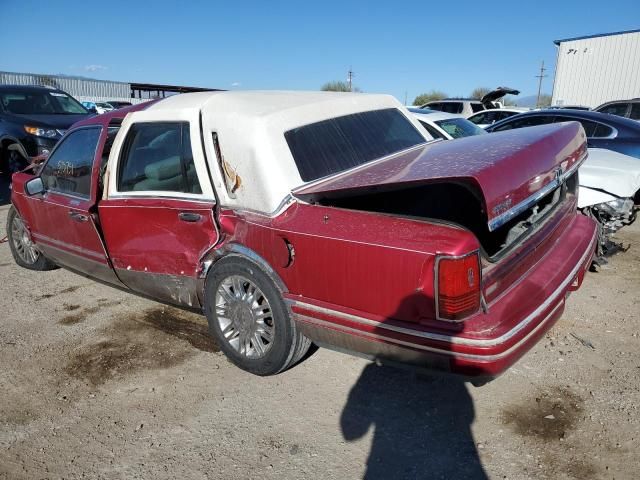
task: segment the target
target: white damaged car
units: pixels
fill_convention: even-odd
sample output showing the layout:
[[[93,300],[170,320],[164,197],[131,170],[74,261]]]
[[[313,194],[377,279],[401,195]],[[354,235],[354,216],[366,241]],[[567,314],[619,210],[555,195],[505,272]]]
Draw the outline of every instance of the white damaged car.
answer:
[[[629,225],[635,221],[640,201],[640,160],[614,151],[596,148],[589,148],[589,154],[587,159],[579,169],[579,186],[578,207],[582,213],[597,220],[599,228],[599,245],[597,253],[598,263],[602,263],[603,255],[612,254],[623,246],[612,241],[610,236],[624,226]]]

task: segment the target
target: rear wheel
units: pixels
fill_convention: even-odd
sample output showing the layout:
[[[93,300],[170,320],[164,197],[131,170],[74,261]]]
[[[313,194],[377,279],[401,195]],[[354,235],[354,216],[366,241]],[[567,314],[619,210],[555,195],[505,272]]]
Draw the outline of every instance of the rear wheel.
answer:
[[[11,206],[7,220],[7,233],[10,249],[15,262],[22,267],[33,270],[42,271],[52,270],[58,267],[55,264],[45,258],[31,240],[30,235],[22,219],[15,208]]]
[[[271,375],[279,373],[299,361],[309,349],[310,341],[299,332],[283,299],[281,291],[270,277],[253,263],[238,257],[229,257],[217,262],[207,281],[205,312],[208,320],[210,332],[217,341],[221,349],[234,364],[243,369],[257,375]]]

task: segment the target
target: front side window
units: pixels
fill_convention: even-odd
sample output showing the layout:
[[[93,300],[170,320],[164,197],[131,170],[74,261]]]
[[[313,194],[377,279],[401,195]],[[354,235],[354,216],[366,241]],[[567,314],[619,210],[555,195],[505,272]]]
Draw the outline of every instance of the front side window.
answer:
[[[55,149],[42,170],[41,177],[46,190],[55,191],[83,197],[89,197],[91,188],[91,174],[96,150],[102,129],[94,126],[93,128],[82,128],[68,134]]]
[[[198,179],[192,153],[189,130],[189,124],[185,122],[150,122],[133,124],[127,135],[120,161],[117,186],[119,192],[152,191],[201,194],[202,192]]]
[[[285,132],[285,138],[303,181],[309,181],[346,170],[379,158],[396,153],[419,144],[427,142],[425,138],[397,108],[379,110],[357,113],[326,120],[296,128]]]
[[[534,116],[528,116],[514,119],[505,123],[505,124],[499,126],[493,131],[503,131],[507,130],[553,123],[554,121],[554,116],[539,115]]]
[[[640,102],[636,103],[633,103],[632,106],[630,114],[630,118],[636,120],[640,120]]]

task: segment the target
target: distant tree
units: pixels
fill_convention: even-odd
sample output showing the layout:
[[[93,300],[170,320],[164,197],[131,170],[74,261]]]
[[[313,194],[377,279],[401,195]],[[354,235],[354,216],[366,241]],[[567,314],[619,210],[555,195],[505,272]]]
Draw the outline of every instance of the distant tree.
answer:
[[[551,105],[552,97],[551,95],[547,94],[541,94],[539,100],[537,107],[548,107]]]
[[[413,100],[413,105],[420,106],[432,101],[441,100],[447,97],[447,94],[441,91],[433,90],[419,95]]]
[[[476,99],[479,100],[485,95],[491,91],[491,89],[486,87],[477,87],[472,91],[470,96],[472,99]]]
[[[347,82],[341,81],[330,81],[321,86],[321,91],[346,92],[352,91],[355,92],[362,92],[358,87],[352,86],[351,91]]]

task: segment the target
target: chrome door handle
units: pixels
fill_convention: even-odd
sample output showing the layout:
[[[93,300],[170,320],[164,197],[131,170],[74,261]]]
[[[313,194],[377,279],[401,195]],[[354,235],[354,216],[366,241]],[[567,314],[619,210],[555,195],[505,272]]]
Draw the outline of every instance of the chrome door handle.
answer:
[[[75,221],[80,222],[86,222],[89,220],[88,216],[77,212],[71,211],[68,212],[70,218]]]
[[[190,212],[180,212],[178,216],[181,221],[190,222],[199,222],[202,218],[203,217],[199,214]]]

